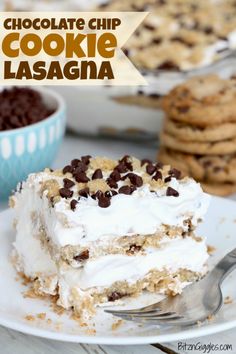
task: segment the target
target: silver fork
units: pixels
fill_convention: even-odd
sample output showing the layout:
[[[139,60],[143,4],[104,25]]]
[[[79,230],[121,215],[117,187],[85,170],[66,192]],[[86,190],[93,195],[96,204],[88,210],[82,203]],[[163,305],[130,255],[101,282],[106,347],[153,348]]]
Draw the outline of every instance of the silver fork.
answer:
[[[186,287],[182,294],[174,297],[168,297],[157,303],[137,309],[129,310],[104,310],[106,312],[123,319],[138,322],[149,324],[187,326],[192,325],[200,321],[201,322],[216,314],[220,309],[223,303],[223,298],[221,290],[221,285],[223,281],[236,267],[236,248],[229,253],[201,280]]]

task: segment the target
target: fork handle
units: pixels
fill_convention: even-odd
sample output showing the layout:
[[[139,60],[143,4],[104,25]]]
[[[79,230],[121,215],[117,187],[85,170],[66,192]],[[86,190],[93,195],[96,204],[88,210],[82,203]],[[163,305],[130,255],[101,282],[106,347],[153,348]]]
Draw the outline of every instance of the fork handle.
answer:
[[[218,282],[219,286],[224,280],[236,267],[236,247],[235,249],[228,253],[215,267],[210,273],[209,276],[214,278]]]

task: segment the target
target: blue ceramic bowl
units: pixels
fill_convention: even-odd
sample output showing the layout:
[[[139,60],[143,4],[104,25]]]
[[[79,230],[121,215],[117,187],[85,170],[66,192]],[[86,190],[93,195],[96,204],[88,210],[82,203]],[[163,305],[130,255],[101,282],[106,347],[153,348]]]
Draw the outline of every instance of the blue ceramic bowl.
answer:
[[[27,177],[29,173],[40,171],[46,167],[50,167],[55,157],[64,135],[66,119],[64,99],[54,91],[44,88],[37,89],[41,94],[45,103],[51,108],[55,108],[55,112],[47,118],[37,123],[22,128],[5,131],[0,132],[0,201],[6,199],[16,187],[16,185]]]

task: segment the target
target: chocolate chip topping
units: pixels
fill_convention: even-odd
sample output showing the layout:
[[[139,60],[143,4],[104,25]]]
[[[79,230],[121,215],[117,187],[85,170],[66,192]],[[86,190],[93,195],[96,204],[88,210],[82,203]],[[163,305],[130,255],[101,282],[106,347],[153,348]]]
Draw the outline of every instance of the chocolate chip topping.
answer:
[[[91,195],[91,198],[96,199],[100,198],[103,194],[103,192],[99,190],[97,192]]]
[[[90,180],[89,179],[85,173],[83,172],[78,172],[74,177],[77,182],[82,183],[86,183]]]
[[[141,166],[143,166],[145,164],[152,164],[152,161],[148,159],[142,159],[141,162]]]
[[[118,185],[116,181],[110,178],[107,179],[107,184],[108,184],[110,188],[118,188]]]
[[[82,156],[81,159],[82,163],[86,164],[84,165],[89,165],[91,157],[90,155],[85,155],[87,156]]]
[[[155,175],[151,178],[157,181],[158,179],[162,180],[162,173],[161,172],[157,170],[155,174]]]
[[[118,192],[120,193],[118,194],[124,194],[128,195],[132,194],[132,188],[129,186],[123,186],[121,187],[120,187]]]
[[[171,181],[172,177],[173,176],[167,176],[164,180],[165,183],[167,183]]]
[[[73,167],[70,165],[68,165],[64,167],[62,171],[64,173],[62,174],[71,173],[73,172]]]
[[[69,189],[75,185],[75,183],[71,180],[67,178],[64,178],[63,180],[64,188]]]
[[[119,193],[114,190],[109,190],[111,191],[107,191],[103,194],[107,197],[110,198],[113,196],[117,195]]]
[[[73,159],[71,162],[71,166],[75,167],[79,166],[78,165],[81,161],[78,159]]]
[[[116,182],[120,180],[121,180],[121,176],[118,170],[117,169],[113,169],[115,170],[110,174],[109,178],[110,178]]]
[[[70,202],[71,211],[72,209],[74,211],[76,208],[77,203],[78,205],[78,201],[74,199]]]
[[[130,244],[129,250],[126,252],[133,254],[137,252],[141,251],[142,247],[140,245],[132,244],[131,246]]]
[[[119,292],[112,292],[108,297],[108,301],[111,302],[113,302],[120,299],[126,295]]]
[[[74,260],[78,262],[81,262],[86,260],[89,259],[89,250],[86,250],[80,253],[80,254],[73,257]]]
[[[151,163],[149,163],[146,167],[146,172],[150,175],[152,175],[156,170],[156,166],[155,166]]]
[[[177,180],[180,179],[181,175],[181,171],[178,170],[174,168],[172,168],[169,172],[168,171],[169,175],[177,179]]]
[[[75,175],[81,172],[86,172],[88,168],[87,165],[81,162],[80,162],[76,165],[78,166],[75,166],[73,171],[73,175]]]
[[[78,193],[81,197],[83,197],[87,198],[89,195],[89,188],[87,187],[85,188],[80,190]]]
[[[97,179],[102,179],[103,177],[102,170],[101,169],[97,169],[97,171],[96,169],[92,176],[92,180]]]
[[[179,66],[177,66],[174,62],[170,61],[167,60],[157,67],[157,69],[162,70],[175,71],[179,71]]]
[[[179,196],[179,192],[172,188],[173,187],[168,187],[166,193],[167,197],[168,196],[178,197]]]
[[[127,175],[123,177],[124,179],[129,178],[130,182],[135,186],[137,187],[141,187],[143,185],[143,181],[142,177],[139,176],[134,173],[128,173]]]
[[[61,197],[67,199],[67,198],[71,198],[73,195],[73,191],[70,190],[66,188],[60,188],[59,191],[59,193]]]

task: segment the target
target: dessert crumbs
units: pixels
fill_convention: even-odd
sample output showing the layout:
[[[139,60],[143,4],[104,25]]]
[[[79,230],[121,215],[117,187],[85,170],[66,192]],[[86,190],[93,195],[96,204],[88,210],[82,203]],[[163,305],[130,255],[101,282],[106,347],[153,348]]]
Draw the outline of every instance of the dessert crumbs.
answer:
[[[112,331],[114,331],[118,329],[124,322],[124,321],[120,319],[120,320],[117,321],[112,324]]]
[[[217,249],[213,246],[209,245],[207,245],[207,251],[209,255],[212,255],[216,250]]]
[[[229,296],[226,296],[224,300],[224,304],[232,304],[233,303],[233,299]]]

